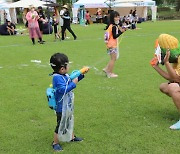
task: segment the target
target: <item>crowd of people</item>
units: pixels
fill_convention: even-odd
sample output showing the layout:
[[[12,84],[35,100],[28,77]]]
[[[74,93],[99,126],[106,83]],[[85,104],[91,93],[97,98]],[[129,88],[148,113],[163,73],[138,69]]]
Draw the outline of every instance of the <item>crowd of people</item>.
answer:
[[[75,41],[77,38],[76,34],[73,31],[71,27],[71,19],[69,10],[67,5],[64,5],[60,11],[60,13],[57,7],[54,7],[53,17],[49,16],[51,15],[45,16],[45,15],[43,11],[41,5],[36,11],[34,6],[30,6],[30,8],[24,10],[23,21],[28,29],[29,29],[29,34],[33,44],[35,44],[35,38],[36,38],[40,39],[37,41],[41,44],[43,44],[46,42],[41,38],[43,38],[44,28],[45,23],[48,24],[49,29],[53,27],[54,30],[55,40],[59,40],[57,39],[63,40],[69,37],[66,37],[66,29],[71,33]],[[134,11],[130,10],[129,14],[120,18],[120,20],[119,24],[122,26],[127,27],[130,29],[136,29],[136,25],[138,21],[138,17],[135,9]],[[96,23],[103,23],[107,25],[105,29],[107,29],[110,23],[110,15],[111,9],[108,13],[103,10],[102,11],[99,7],[94,15],[96,16]],[[10,21],[6,21],[6,27],[7,35],[12,35],[16,34],[16,32],[15,28]],[[92,21],[91,18],[92,16],[88,10],[86,10],[85,13],[85,24],[89,26]]]
[[[119,23],[120,25],[128,28],[129,29],[135,29],[138,27],[136,26],[138,22],[138,16],[136,12],[136,8],[133,12],[133,10],[130,10],[129,14],[125,16],[121,17],[120,17],[119,21],[120,19]],[[108,16],[105,16],[103,20],[106,25],[107,25],[105,29],[107,29],[109,25],[110,21],[110,14],[106,15]]]
[[[33,44],[35,44],[35,38],[37,38],[40,40],[38,41],[40,44],[44,44],[44,42],[46,41],[42,40],[43,30],[43,23],[46,22],[44,12],[43,14],[42,7],[38,7],[38,10],[36,11],[34,6],[31,6],[29,11],[28,12],[25,17],[27,21],[26,24],[29,30],[29,35],[31,39]],[[77,38],[77,37],[71,28],[70,23],[71,25],[71,19],[69,10],[67,5],[65,5],[62,8],[61,12],[60,10],[60,16],[57,8],[54,9],[54,11],[52,19],[52,24],[54,28],[55,40],[59,39],[64,40],[66,35],[65,30],[66,32],[66,29],[71,33],[75,41]],[[58,31],[58,26],[59,24],[61,28]]]
[[[71,28],[71,19],[69,10],[67,5],[64,5],[60,11],[60,13],[57,7],[54,7],[54,9],[52,17],[51,17],[49,12],[47,16],[46,16],[43,11],[42,7],[40,5],[36,11],[36,9],[32,4],[29,8],[25,8],[23,14],[23,22],[25,23],[25,27],[27,27],[29,32],[30,39],[31,39],[33,44],[35,45],[35,38],[36,38],[40,39],[37,41],[41,44],[43,44],[46,42],[41,38],[43,38],[44,28],[45,30],[45,25],[48,25],[49,29],[52,27],[54,28],[55,40],[59,39],[62,40],[66,39],[66,30],[68,30],[72,35],[75,41],[77,38],[77,37]],[[16,34],[15,26],[12,26],[12,24],[10,21],[6,21],[4,25],[4,29],[1,31],[5,31],[7,33],[2,33],[2,35],[12,35]]]
[[[128,27],[130,29],[135,29],[138,27],[136,26],[139,21],[137,13],[137,10],[136,9],[132,10],[132,8],[126,16],[120,16],[119,22],[121,26]],[[110,14],[112,10],[109,10],[108,13],[104,11],[103,11],[100,9],[98,9],[95,15],[96,19],[94,22],[99,23],[103,23],[107,25],[105,29],[105,31],[108,27],[110,23]],[[87,10],[85,14],[86,25],[89,25],[91,21],[91,18],[92,16],[88,10]]]

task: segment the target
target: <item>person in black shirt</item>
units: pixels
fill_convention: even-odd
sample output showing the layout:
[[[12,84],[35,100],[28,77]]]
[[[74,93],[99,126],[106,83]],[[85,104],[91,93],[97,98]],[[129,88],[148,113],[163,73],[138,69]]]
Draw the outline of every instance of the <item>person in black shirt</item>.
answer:
[[[132,14],[135,19],[136,15],[136,8],[132,13]]]
[[[55,41],[59,38],[61,37],[58,35],[58,26],[59,22],[58,22],[56,13],[54,11],[53,17],[52,24],[54,27]]]
[[[9,34],[10,35],[14,35],[15,33],[15,26],[9,21],[7,21],[7,25],[6,28]]]
[[[64,40],[64,34],[66,30],[67,29],[73,36],[75,41],[77,38],[77,37],[72,30],[70,26],[70,21],[71,23],[70,18],[70,14],[67,7],[66,10],[63,15],[62,17],[64,21],[62,29],[62,40]]]
[[[39,6],[37,12],[39,16],[38,22],[40,31],[41,31],[42,36],[43,34],[43,30],[44,26],[43,28],[43,22],[45,22],[45,15],[44,14],[41,6]],[[44,40],[43,42],[45,42]]]

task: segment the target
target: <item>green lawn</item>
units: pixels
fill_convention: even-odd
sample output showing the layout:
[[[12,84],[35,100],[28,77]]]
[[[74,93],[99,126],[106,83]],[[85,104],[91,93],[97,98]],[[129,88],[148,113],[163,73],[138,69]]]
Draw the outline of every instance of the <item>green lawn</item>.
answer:
[[[75,25],[71,26],[78,37],[77,41],[73,40],[71,34],[69,40],[54,42],[54,35],[48,35],[44,36],[45,44],[41,45],[37,43],[33,46],[28,36],[0,36],[0,118],[0,153],[4,154],[15,153],[20,154],[33,153],[46,154],[53,153],[51,145],[53,138],[53,134],[56,123],[56,117],[53,111],[48,108],[45,91],[51,82],[51,78],[48,74],[53,72],[49,65],[49,59],[52,54],[56,52],[62,52],[68,55],[71,62],[71,71],[75,69],[79,69],[83,66],[90,66],[91,69],[84,80],[80,82],[75,90],[75,134],[80,137],[84,137],[84,141],[80,143],[62,143],[64,154],[94,154],[98,153],[109,154],[118,154],[123,153],[144,154],[148,153],[159,154],[178,154],[180,150],[180,131],[170,131],[169,126],[175,123],[179,117],[178,113],[171,99],[160,93],[158,88],[161,82],[166,82],[150,67],[149,62],[154,53],[154,40],[162,33],[168,33],[173,35],[180,40],[180,21],[162,21],[160,22],[146,22],[138,25],[138,30],[128,31],[124,34],[120,46],[120,59],[116,62],[115,73],[119,74],[118,78],[110,79],[106,78],[102,71],[109,59],[106,50],[103,39],[104,31],[104,25],[100,25],[95,24],[85,27]],[[40,64],[31,62],[31,60],[41,60]]]

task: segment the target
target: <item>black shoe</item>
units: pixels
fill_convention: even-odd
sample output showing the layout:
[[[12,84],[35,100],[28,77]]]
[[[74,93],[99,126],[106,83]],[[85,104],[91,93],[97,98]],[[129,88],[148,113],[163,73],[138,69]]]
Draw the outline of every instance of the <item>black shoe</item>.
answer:
[[[63,151],[62,147],[58,144],[52,144],[52,147],[55,152],[58,152]]]
[[[41,40],[43,41],[38,40],[39,44],[41,42],[47,42],[43,40]]]
[[[76,38],[78,37],[74,37],[74,40],[78,39]]]
[[[44,42],[43,41],[39,41],[40,44],[44,44]]]
[[[79,142],[83,141],[83,139],[75,136],[73,137],[75,138],[70,141],[73,142]]]

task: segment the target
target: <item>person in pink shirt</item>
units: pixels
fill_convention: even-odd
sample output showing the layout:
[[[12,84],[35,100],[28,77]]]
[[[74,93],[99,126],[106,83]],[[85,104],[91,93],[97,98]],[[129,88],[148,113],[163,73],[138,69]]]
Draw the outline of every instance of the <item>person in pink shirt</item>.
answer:
[[[39,38],[39,43],[41,44],[45,43],[42,41],[42,35],[40,31],[38,22],[39,16],[37,12],[36,13],[35,8],[34,6],[30,6],[30,11],[26,14],[26,18],[28,22],[29,35],[33,43],[34,46],[35,44],[35,38]]]
[[[86,19],[86,25],[90,24],[90,17],[91,17],[89,13],[89,11],[86,11],[85,17]]]

